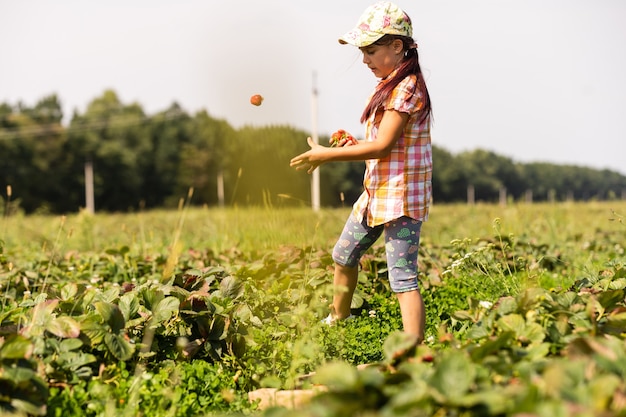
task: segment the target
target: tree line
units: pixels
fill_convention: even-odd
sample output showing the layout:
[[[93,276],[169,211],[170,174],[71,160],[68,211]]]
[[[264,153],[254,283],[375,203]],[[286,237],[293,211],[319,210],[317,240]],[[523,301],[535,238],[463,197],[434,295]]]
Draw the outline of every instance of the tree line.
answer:
[[[61,102],[55,94],[44,97],[31,107],[22,104],[0,103],[0,186],[6,186],[6,192],[2,193],[0,213],[9,209],[32,213],[69,213],[85,207],[87,172],[92,173],[95,209],[99,211],[130,211],[145,208],[175,207],[193,189],[191,204],[212,206],[257,205],[287,206],[310,205],[310,175],[289,168],[290,157],[309,149],[305,139],[310,133],[288,126],[243,127],[235,130],[226,120],[215,118],[203,110],[191,115],[175,103],[157,114],[148,115],[138,103],[122,103],[114,91],[108,90],[89,103],[84,113],[75,111],[68,124],[64,126]],[[508,200],[522,200],[531,194],[534,201],[608,199],[623,198],[626,190],[626,177],[614,171],[545,163],[519,163],[489,151],[479,149],[454,155],[436,144],[433,148],[433,199],[439,203],[467,201],[469,188],[475,201],[496,202],[505,194]],[[320,169],[321,205],[328,207],[352,204],[362,190],[363,162],[325,164]],[[327,143],[329,137],[320,137],[320,143]]]

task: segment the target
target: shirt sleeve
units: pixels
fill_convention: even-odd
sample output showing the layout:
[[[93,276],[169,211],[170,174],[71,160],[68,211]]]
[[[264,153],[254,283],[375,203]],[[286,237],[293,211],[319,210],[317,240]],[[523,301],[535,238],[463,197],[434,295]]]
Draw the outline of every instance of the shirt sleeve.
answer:
[[[410,114],[413,114],[419,111],[423,106],[423,102],[420,91],[417,87],[417,77],[414,75],[409,75],[402,80],[393,90],[384,108],[386,110],[394,110]]]

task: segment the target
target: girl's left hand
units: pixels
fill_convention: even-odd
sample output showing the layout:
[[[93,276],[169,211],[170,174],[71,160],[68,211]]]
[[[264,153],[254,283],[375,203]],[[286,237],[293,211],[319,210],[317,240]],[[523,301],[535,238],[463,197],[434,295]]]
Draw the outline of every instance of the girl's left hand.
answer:
[[[320,153],[326,148],[322,146],[315,143],[311,137],[307,137],[307,142],[311,148],[310,150],[299,155],[291,159],[290,166],[295,168],[297,170],[301,170],[306,169],[309,174],[311,173],[319,166],[324,162]]]

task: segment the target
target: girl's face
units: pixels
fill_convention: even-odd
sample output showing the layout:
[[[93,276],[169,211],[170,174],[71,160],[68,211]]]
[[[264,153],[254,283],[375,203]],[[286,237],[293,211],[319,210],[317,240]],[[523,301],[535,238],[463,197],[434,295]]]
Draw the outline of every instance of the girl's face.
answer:
[[[380,45],[374,44],[360,48],[363,54],[363,63],[367,65],[377,78],[385,79],[396,67],[403,57],[402,43],[403,42],[397,39],[387,45]]]

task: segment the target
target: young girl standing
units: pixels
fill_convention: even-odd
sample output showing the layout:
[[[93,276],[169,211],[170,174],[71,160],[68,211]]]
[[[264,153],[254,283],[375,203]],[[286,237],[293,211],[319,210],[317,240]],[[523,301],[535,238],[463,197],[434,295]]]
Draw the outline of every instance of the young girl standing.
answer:
[[[358,47],[363,54],[363,61],[380,81],[370,97],[360,120],[365,124],[365,141],[343,140],[335,147],[319,146],[309,137],[310,150],[293,158],[289,164],[297,170],[307,169],[308,174],[325,162],[365,160],[364,191],[355,204],[333,251],[333,257],[335,264],[333,310],[326,320],[328,323],[349,317],[352,297],[357,284],[359,259],[384,232],[385,245],[390,285],[399,300],[404,331],[416,337],[418,343],[423,340],[425,323],[424,305],[418,285],[417,262],[421,225],[428,217],[431,194],[432,160],[430,131],[431,115],[431,103],[419,62],[417,46],[412,37],[412,27],[410,17],[396,5],[389,2],[379,2],[367,8],[360,18],[355,28],[340,38],[338,42]]]

